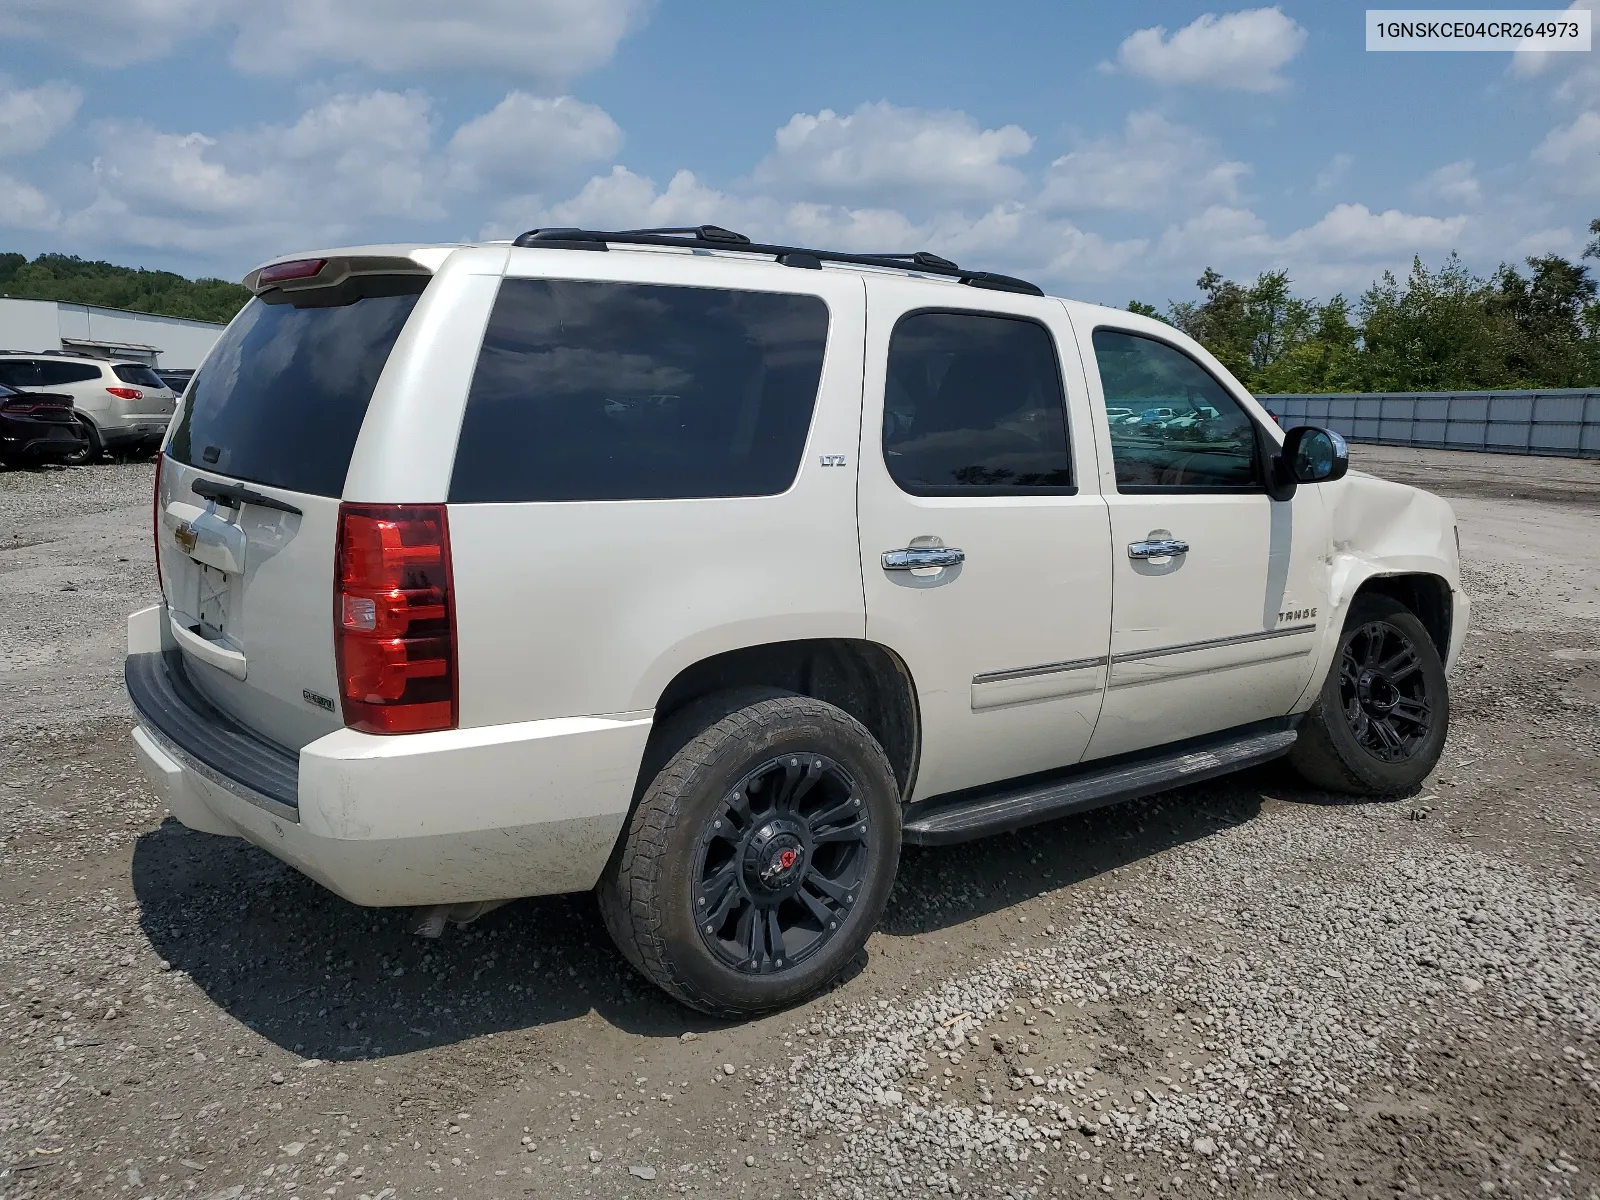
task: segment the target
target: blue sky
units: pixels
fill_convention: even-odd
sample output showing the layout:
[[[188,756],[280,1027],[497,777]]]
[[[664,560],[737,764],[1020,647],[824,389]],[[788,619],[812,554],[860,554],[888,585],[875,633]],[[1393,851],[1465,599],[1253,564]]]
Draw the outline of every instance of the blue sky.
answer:
[[[1600,208],[1600,68],[1593,54],[1367,54],[1360,6],[1328,3],[1233,9],[1176,4],[810,2],[796,6],[631,0],[6,0],[0,11],[0,249],[62,252],[235,279],[265,256],[331,244],[508,236],[533,225],[723,224],[763,239],[871,250],[933,249],[965,264],[1020,273],[1059,293],[1116,303],[1188,298],[1206,265],[1238,277],[1284,267],[1302,294],[1359,293],[1381,270],[1458,251],[1476,271],[1545,250],[1577,255]]]

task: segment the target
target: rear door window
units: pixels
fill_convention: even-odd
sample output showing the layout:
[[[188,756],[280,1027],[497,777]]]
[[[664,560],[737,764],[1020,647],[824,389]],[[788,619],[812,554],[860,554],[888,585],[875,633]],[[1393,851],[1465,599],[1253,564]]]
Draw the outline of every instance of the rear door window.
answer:
[[[162,390],[166,385],[151,367],[137,364],[117,364],[111,368],[119,380],[132,385]]]
[[[450,491],[451,502],[574,501],[772,495],[788,489],[798,471],[820,381],[828,323],[827,305],[817,296],[661,285],[509,278],[502,284],[477,364],[460,435]]]
[[[17,389],[27,389],[39,386],[40,382],[38,364],[32,360],[13,359],[0,361],[0,384]]]
[[[1073,486],[1061,376],[1053,339],[1043,326],[1031,320],[964,312],[917,312],[904,317],[895,325],[889,346],[884,411],[883,453],[890,475],[902,490],[918,495],[1072,492]]]
[[[235,478],[309,494],[340,496],[354,446],[380,373],[417,300],[417,294],[368,296],[348,304],[304,307],[252,300],[222,335],[188,390],[183,412],[167,452],[179,461]]]

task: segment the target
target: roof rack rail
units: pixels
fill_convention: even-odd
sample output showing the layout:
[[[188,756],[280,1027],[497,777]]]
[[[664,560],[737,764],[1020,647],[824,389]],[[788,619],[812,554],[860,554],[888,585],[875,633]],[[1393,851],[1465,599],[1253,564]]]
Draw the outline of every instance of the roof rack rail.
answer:
[[[520,247],[606,251],[610,242],[622,245],[652,245],[769,255],[782,265],[804,269],[820,269],[822,262],[827,262],[900,269],[953,278],[966,285],[991,290],[1043,296],[1042,288],[1022,279],[993,272],[965,270],[949,260],[929,252],[861,254],[757,243],[744,235],[713,225],[690,227],[666,227],[617,231],[597,231],[566,227],[532,229],[515,238],[513,244]]]

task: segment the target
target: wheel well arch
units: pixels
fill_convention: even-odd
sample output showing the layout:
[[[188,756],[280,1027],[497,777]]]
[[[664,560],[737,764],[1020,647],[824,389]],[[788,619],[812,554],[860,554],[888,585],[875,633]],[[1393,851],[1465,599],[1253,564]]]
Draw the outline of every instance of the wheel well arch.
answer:
[[[1371,576],[1361,584],[1355,595],[1380,594],[1395,600],[1411,611],[1423,624],[1443,661],[1448,658],[1452,632],[1452,606],[1450,585],[1442,576],[1426,573]]]
[[[654,726],[658,730],[677,712],[701,697],[739,687],[766,686],[801,694],[835,705],[860,721],[881,745],[889,759],[904,801],[912,794],[920,751],[920,717],[913,678],[904,661],[886,646],[862,639],[820,638],[757,644],[719,653],[683,668],[666,686],[656,704]]]

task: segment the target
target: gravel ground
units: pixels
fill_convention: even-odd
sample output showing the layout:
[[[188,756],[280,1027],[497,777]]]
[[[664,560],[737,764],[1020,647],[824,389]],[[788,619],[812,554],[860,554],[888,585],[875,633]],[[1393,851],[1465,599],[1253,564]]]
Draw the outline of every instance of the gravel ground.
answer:
[[[748,1197],[1154,1195],[1600,1197],[1600,478],[1589,463],[1355,448],[1358,465],[1410,481],[1426,471],[1458,507],[1476,628],[1453,681],[1455,725],[1442,767],[1413,798],[1354,804],[1306,789],[1276,766],[965,847],[907,851],[887,918],[848,980],[812,1005],[760,1021],[722,1026],[677,1009],[618,963],[587,896],[522,901],[431,944],[410,937],[404,914],[348,906],[249,846],[192,833],[163,818],[133,765],[119,680],[123,616],[153,595],[148,549],[148,463],[0,476],[0,590],[9,620],[0,663],[0,1176],[0,1197],[606,1196],[695,1191]],[[1540,499],[1503,499],[1509,472]]]

